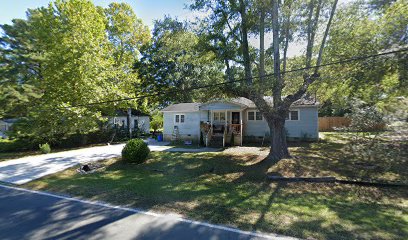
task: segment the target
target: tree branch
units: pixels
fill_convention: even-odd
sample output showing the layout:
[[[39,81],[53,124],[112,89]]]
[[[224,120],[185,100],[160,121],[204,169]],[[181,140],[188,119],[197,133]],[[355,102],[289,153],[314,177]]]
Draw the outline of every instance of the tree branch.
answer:
[[[279,4],[279,0],[273,0],[272,7],[272,19],[273,41],[273,49],[274,71],[274,75],[276,83],[273,87],[273,103],[275,107],[280,105],[279,104],[281,103],[282,99],[281,100],[282,85],[280,69],[280,62],[279,41],[279,32],[280,28],[279,23],[279,10],[278,12]]]
[[[247,85],[250,85],[252,82],[252,75],[250,58],[249,51],[248,34],[247,30],[248,26],[246,12],[246,7],[244,1],[245,0],[239,0],[240,5],[239,7],[239,11],[241,15],[242,23],[241,22],[242,42],[242,51],[244,63],[245,76]]]
[[[318,74],[319,67],[316,67],[314,73],[311,75],[306,75],[306,74],[303,76],[304,80],[302,85],[294,94],[290,95],[287,96],[284,100],[284,105],[288,107],[295,101],[301,98],[306,92],[309,86],[318,79],[320,75]],[[331,25],[335,12],[338,1],[339,0],[335,0],[333,4],[329,19],[327,24],[320,48],[317,62],[317,66],[320,66],[322,60],[322,56],[325,44],[326,41],[330,30]]]
[[[323,52],[327,39],[330,29],[333,17],[334,17],[338,0],[335,0],[333,4],[330,16],[326,28],[322,41],[319,51],[319,52],[316,65],[319,66],[315,68],[315,75],[317,75],[319,70],[319,67],[321,64]]]

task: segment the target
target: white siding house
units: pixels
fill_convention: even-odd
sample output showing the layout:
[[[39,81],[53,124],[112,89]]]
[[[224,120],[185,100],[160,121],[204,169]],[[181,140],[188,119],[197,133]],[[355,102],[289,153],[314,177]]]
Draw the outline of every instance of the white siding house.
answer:
[[[145,133],[149,133],[150,131],[150,117],[147,115],[135,110],[132,110],[132,112],[130,120],[130,125],[132,129],[139,129],[143,132]],[[122,127],[126,129],[127,127],[127,112],[118,110],[116,113],[116,116],[112,117],[109,117],[108,123],[112,126]]]
[[[206,103],[185,103],[170,105],[162,110],[164,118],[164,130],[163,134],[166,141],[170,141],[175,139],[186,140],[200,141],[200,134],[203,135],[203,124],[209,126],[208,132],[204,132],[205,137],[212,139],[220,137],[224,145],[228,141],[234,136],[234,144],[242,145],[245,142],[266,140],[270,133],[269,128],[266,121],[258,110],[253,102],[245,98],[236,98],[237,99],[211,101]],[[289,115],[285,123],[288,138],[297,138],[318,139],[318,104],[313,100],[300,99],[291,106]],[[271,104],[271,98],[264,98]]]

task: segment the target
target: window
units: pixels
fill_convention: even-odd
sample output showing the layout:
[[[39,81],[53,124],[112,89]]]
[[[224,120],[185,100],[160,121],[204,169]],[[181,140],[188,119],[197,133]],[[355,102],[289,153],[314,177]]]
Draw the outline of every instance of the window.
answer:
[[[215,121],[219,121],[219,112],[214,112],[213,115],[213,120]]]
[[[225,112],[221,112],[219,113],[220,115],[220,121],[225,121]]]
[[[248,113],[248,120],[251,121],[255,120],[255,118],[254,113],[256,112],[251,111],[249,112]]]
[[[213,115],[213,121],[225,121],[226,118],[225,113],[226,112],[214,112]]]
[[[299,112],[297,111],[290,111],[291,119],[292,120],[299,120]]]
[[[256,120],[261,120],[262,121],[263,120],[263,116],[262,116],[261,112],[257,111],[256,114]]]
[[[294,121],[299,120],[299,111],[297,110],[293,110],[295,111],[289,111],[286,117],[286,120],[289,120]]]
[[[183,114],[176,114],[175,117],[175,123],[184,123],[185,119],[185,115]]]
[[[263,118],[262,114],[258,111],[249,111],[248,114],[248,120],[251,121],[262,121],[263,119]]]

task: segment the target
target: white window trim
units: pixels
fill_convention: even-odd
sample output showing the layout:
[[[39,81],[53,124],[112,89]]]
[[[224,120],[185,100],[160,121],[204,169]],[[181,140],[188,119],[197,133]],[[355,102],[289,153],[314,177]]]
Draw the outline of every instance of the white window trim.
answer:
[[[260,111],[254,110],[250,110],[252,111],[247,111],[247,120],[252,122],[253,121],[263,121],[264,119],[263,115],[261,113],[262,119],[258,120],[256,118],[256,113],[259,112],[260,114]],[[249,119],[249,113],[252,112],[254,113],[254,119],[252,120]]]
[[[177,124],[183,124],[187,121],[186,120],[185,114],[179,114],[174,114],[174,123]],[[181,122],[181,116],[183,115],[184,116],[184,120],[185,121]],[[179,122],[176,122],[176,116],[179,116]]]
[[[296,110],[289,110],[289,119],[286,119],[286,121],[300,121],[300,113],[299,109],[294,109]],[[298,119],[296,120],[292,120],[292,116],[290,112],[293,112],[291,111],[296,111],[298,114]]]
[[[213,121],[220,122],[225,122],[227,119],[227,114],[226,116],[225,111],[213,111],[212,113],[212,117]],[[218,118],[219,119],[215,120],[215,114],[219,115],[218,116]],[[224,115],[224,120],[221,119],[221,114]]]

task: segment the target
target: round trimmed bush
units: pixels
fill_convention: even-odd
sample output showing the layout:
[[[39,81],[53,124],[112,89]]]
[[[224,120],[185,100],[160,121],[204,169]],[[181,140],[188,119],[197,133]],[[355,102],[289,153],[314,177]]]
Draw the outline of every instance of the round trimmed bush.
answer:
[[[126,162],[141,164],[142,163],[147,159],[147,157],[150,152],[150,150],[146,143],[141,139],[130,139],[125,146],[122,151],[122,160]]]

